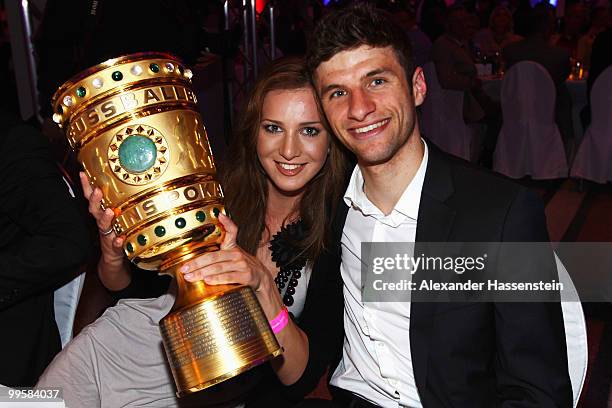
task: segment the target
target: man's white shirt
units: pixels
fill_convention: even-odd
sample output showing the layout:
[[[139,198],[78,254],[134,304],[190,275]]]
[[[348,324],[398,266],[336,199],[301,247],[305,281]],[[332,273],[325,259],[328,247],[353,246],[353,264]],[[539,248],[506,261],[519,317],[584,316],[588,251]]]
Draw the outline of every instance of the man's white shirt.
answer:
[[[423,140],[424,153],[421,163],[414,177],[391,212],[386,216],[365,195],[363,175],[357,165],[353,172],[344,199],[349,208],[341,240],[342,250],[341,274],[343,280],[345,336],[342,359],[331,379],[331,384],[354,393],[371,402],[383,407],[422,407],[415,382],[411,356],[409,335],[410,317],[410,302],[362,302],[361,265],[361,242],[415,242],[419,205],[428,159],[427,145]]]

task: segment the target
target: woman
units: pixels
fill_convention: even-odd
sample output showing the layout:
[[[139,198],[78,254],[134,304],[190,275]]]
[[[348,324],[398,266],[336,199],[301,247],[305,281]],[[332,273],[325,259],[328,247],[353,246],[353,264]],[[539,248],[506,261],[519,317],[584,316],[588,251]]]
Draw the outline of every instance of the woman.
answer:
[[[227,232],[220,251],[202,256],[185,264],[181,270],[189,281],[204,279],[208,284],[237,283],[251,285],[269,321],[286,307],[299,319],[300,327],[292,320],[276,335],[285,353],[271,364],[280,381],[285,384],[295,384],[305,367],[309,354],[319,342],[315,328],[324,329],[327,324],[342,324],[341,316],[320,316],[317,300],[328,288],[341,283],[326,281],[331,279],[324,269],[338,267],[337,257],[325,251],[333,209],[343,191],[345,170],[343,152],[327,131],[328,127],[318,109],[313,91],[299,59],[283,59],[276,62],[263,74],[252,91],[230,150],[231,164],[221,172],[221,180],[226,192],[226,204],[234,218],[219,216]],[[224,386],[244,386],[240,379],[182,399],[179,404],[174,395],[174,386],[161,348],[158,322],[169,310],[174,300],[174,287],[169,293],[154,299],[129,299],[106,311],[102,317],[86,328],[54,361],[41,378],[38,387],[62,386],[69,406],[173,406],[219,402],[231,405],[245,398],[236,389],[224,390]],[[131,271],[121,249],[123,238],[104,233],[111,225],[112,213],[100,209],[101,191],[88,189],[87,180],[82,176],[85,193],[90,195],[90,211],[96,219],[101,233],[102,256],[98,265],[98,273],[103,284],[120,296],[146,295],[146,289],[155,278],[152,272]],[[307,300],[305,292],[310,281]]]
[[[482,29],[476,33],[473,40],[483,54],[488,56],[492,56],[500,53],[503,48],[507,45],[514,42],[520,41],[523,38],[513,33],[513,20],[511,12],[505,6],[497,6],[490,15],[488,27]]]

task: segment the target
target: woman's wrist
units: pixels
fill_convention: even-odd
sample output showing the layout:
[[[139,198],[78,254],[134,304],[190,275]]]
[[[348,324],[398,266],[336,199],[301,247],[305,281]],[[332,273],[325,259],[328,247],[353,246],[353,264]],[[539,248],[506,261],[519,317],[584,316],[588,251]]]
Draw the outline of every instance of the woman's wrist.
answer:
[[[283,305],[280,312],[273,318],[269,322],[271,328],[274,334],[278,334],[286,327],[289,322],[289,314],[287,308]]]
[[[271,278],[266,277],[261,279],[259,286],[255,292],[255,293],[267,319],[270,320],[277,316],[278,314],[284,306],[277,289],[276,285]]]
[[[131,283],[131,273],[129,267],[126,263],[125,258],[118,262],[107,263],[103,258],[100,258],[97,267],[98,275],[103,285],[108,289],[114,291],[125,289]]]
[[[125,257],[122,253],[121,256],[115,255],[107,255],[103,253],[102,253],[99,264],[100,263],[102,264],[106,267],[113,269],[119,269],[124,267],[125,263]]]

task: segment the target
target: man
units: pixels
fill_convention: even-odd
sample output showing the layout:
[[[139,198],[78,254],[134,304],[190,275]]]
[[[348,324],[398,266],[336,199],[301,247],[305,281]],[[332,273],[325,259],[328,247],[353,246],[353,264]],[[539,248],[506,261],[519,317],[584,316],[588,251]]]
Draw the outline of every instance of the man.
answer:
[[[393,17],[396,24],[402,27],[407,37],[410,42],[413,53],[413,60],[416,66],[422,67],[431,60],[431,52],[432,42],[417,24],[415,15],[409,8],[399,8],[394,11]]]
[[[562,48],[549,45],[550,38],[554,30],[554,25],[555,21],[552,7],[544,2],[536,6],[532,13],[530,21],[530,30],[527,36],[524,40],[510,44],[503,50],[503,56],[508,69],[516,63],[523,61],[531,61],[536,62],[543,66],[548,72],[557,87],[565,82],[570,72],[570,56],[568,52]]]
[[[0,162],[0,225],[2,232],[0,239],[0,325],[2,332],[0,339],[0,384],[8,386],[33,386],[47,365],[61,349],[60,336],[54,313],[54,291],[74,277],[80,264],[85,260],[89,251],[89,243],[87,229],[52,157],[48,142],[36,128],[18,122],[0,110],[0,146],[7,154]]]
[[[444,154],[422,140],[414,109],[426,98],[426,84],[422,69],[413,68],[409,46],[402,40],[402,33],[383,13],[368,6],[357,5],[324,17],[315,30],[307,58],[307,64],[324,110],[337,137],[357,157],[358,165],[354,171],[334,227],[342,259],[340,273],[330,270],[330,275],[343,282],[344,310],[336,310],[334,301],[341,293],[330,293],[329,301],[319,305],[322,336],[309,337],[309,361],[300,379],[288,388],[288,392],[298,394],[308,392],[316,383],[328,364],[334,402],[308,400],[303,406],[398,407],[571,407],[572,401],[560,305],[556,303],[463,303],[397,302],[363,303],[361,289],[361,243],[371,241],[444,242],[547,241],[542,204],[524,188]],[[329,350],[344,337],[342,350]],[[329,324],[343,318],[343,324]],[[337,356],[329,362],[325,356]]]
[[[476,122],[484,118],[484,109],[476,98],[476,94],[480,93],[481,85],[477,75],[477,70],[470,52],[468,28],[471,17],[463,6],[454,6],[447,11],[446,32],[433,43],[432,54],[432,59],[435,65],[438,80],[442,88],[454,90],[464,91],[464,118],[466,122]]]
[[[588,10],[586,5],[580,2],[575,2],[567,7],[564,18],[562,32],[551,36],[550,44],[566,49],[572,58],[578,57],[578,43],[581,36],[584,32],[588,22]]]
[[[471,24],[473,20],[479,21],[476,17],[468,13],[463,6],[453,6],[447,11],[446,32],[433,43],[432,50],[432,59],[435,65],[438,81],[442,89],[464,91],[463,106],[463,116],[466,123],[484,122],[487,127],[481,160],[485,165],[490,166],[501,124],[501,109],[498,103],[494,101],[483,91],[481,82],[477,75],[477,69],[471,54],[469,44],[478,29],[478,25]]]

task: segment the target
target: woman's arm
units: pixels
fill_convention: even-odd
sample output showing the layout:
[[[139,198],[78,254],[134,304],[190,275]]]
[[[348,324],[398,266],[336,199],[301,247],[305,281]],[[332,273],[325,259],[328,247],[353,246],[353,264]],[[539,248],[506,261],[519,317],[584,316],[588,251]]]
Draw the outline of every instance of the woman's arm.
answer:
[[[131,283],[131,275],[128,262],[124,255],[122,248],[124,237],[118,237],[113,230],[108,234],[104,232],[111,230],[114,214],[112,209],[103,209],[101,204],[102,202],[102,191],[98,188],[92,188],[85,173],[81,172],[79,174],[84,196],[89,202],[89,212],[95,218],[99,233],[101,252],[101,256],[97,266],[98,275],[101,281],[106,288],[112,291],[118,291],[126,288]]]
[[[301,376],[305,368],[308,361],[308,338],[305,334],[291,318],[287,324],[280,332],[276,333],[276,337],[279,343],[284,349],[283,355],[278,358],[273,360],[271,364],[281,382],[286,385],[295,383]],[[266,272],[267,277],[261,280],[258,288],[255,292],[258,299],[266,316],[269,321],[275,318],[281,311],[284,306],[276,285]]]

